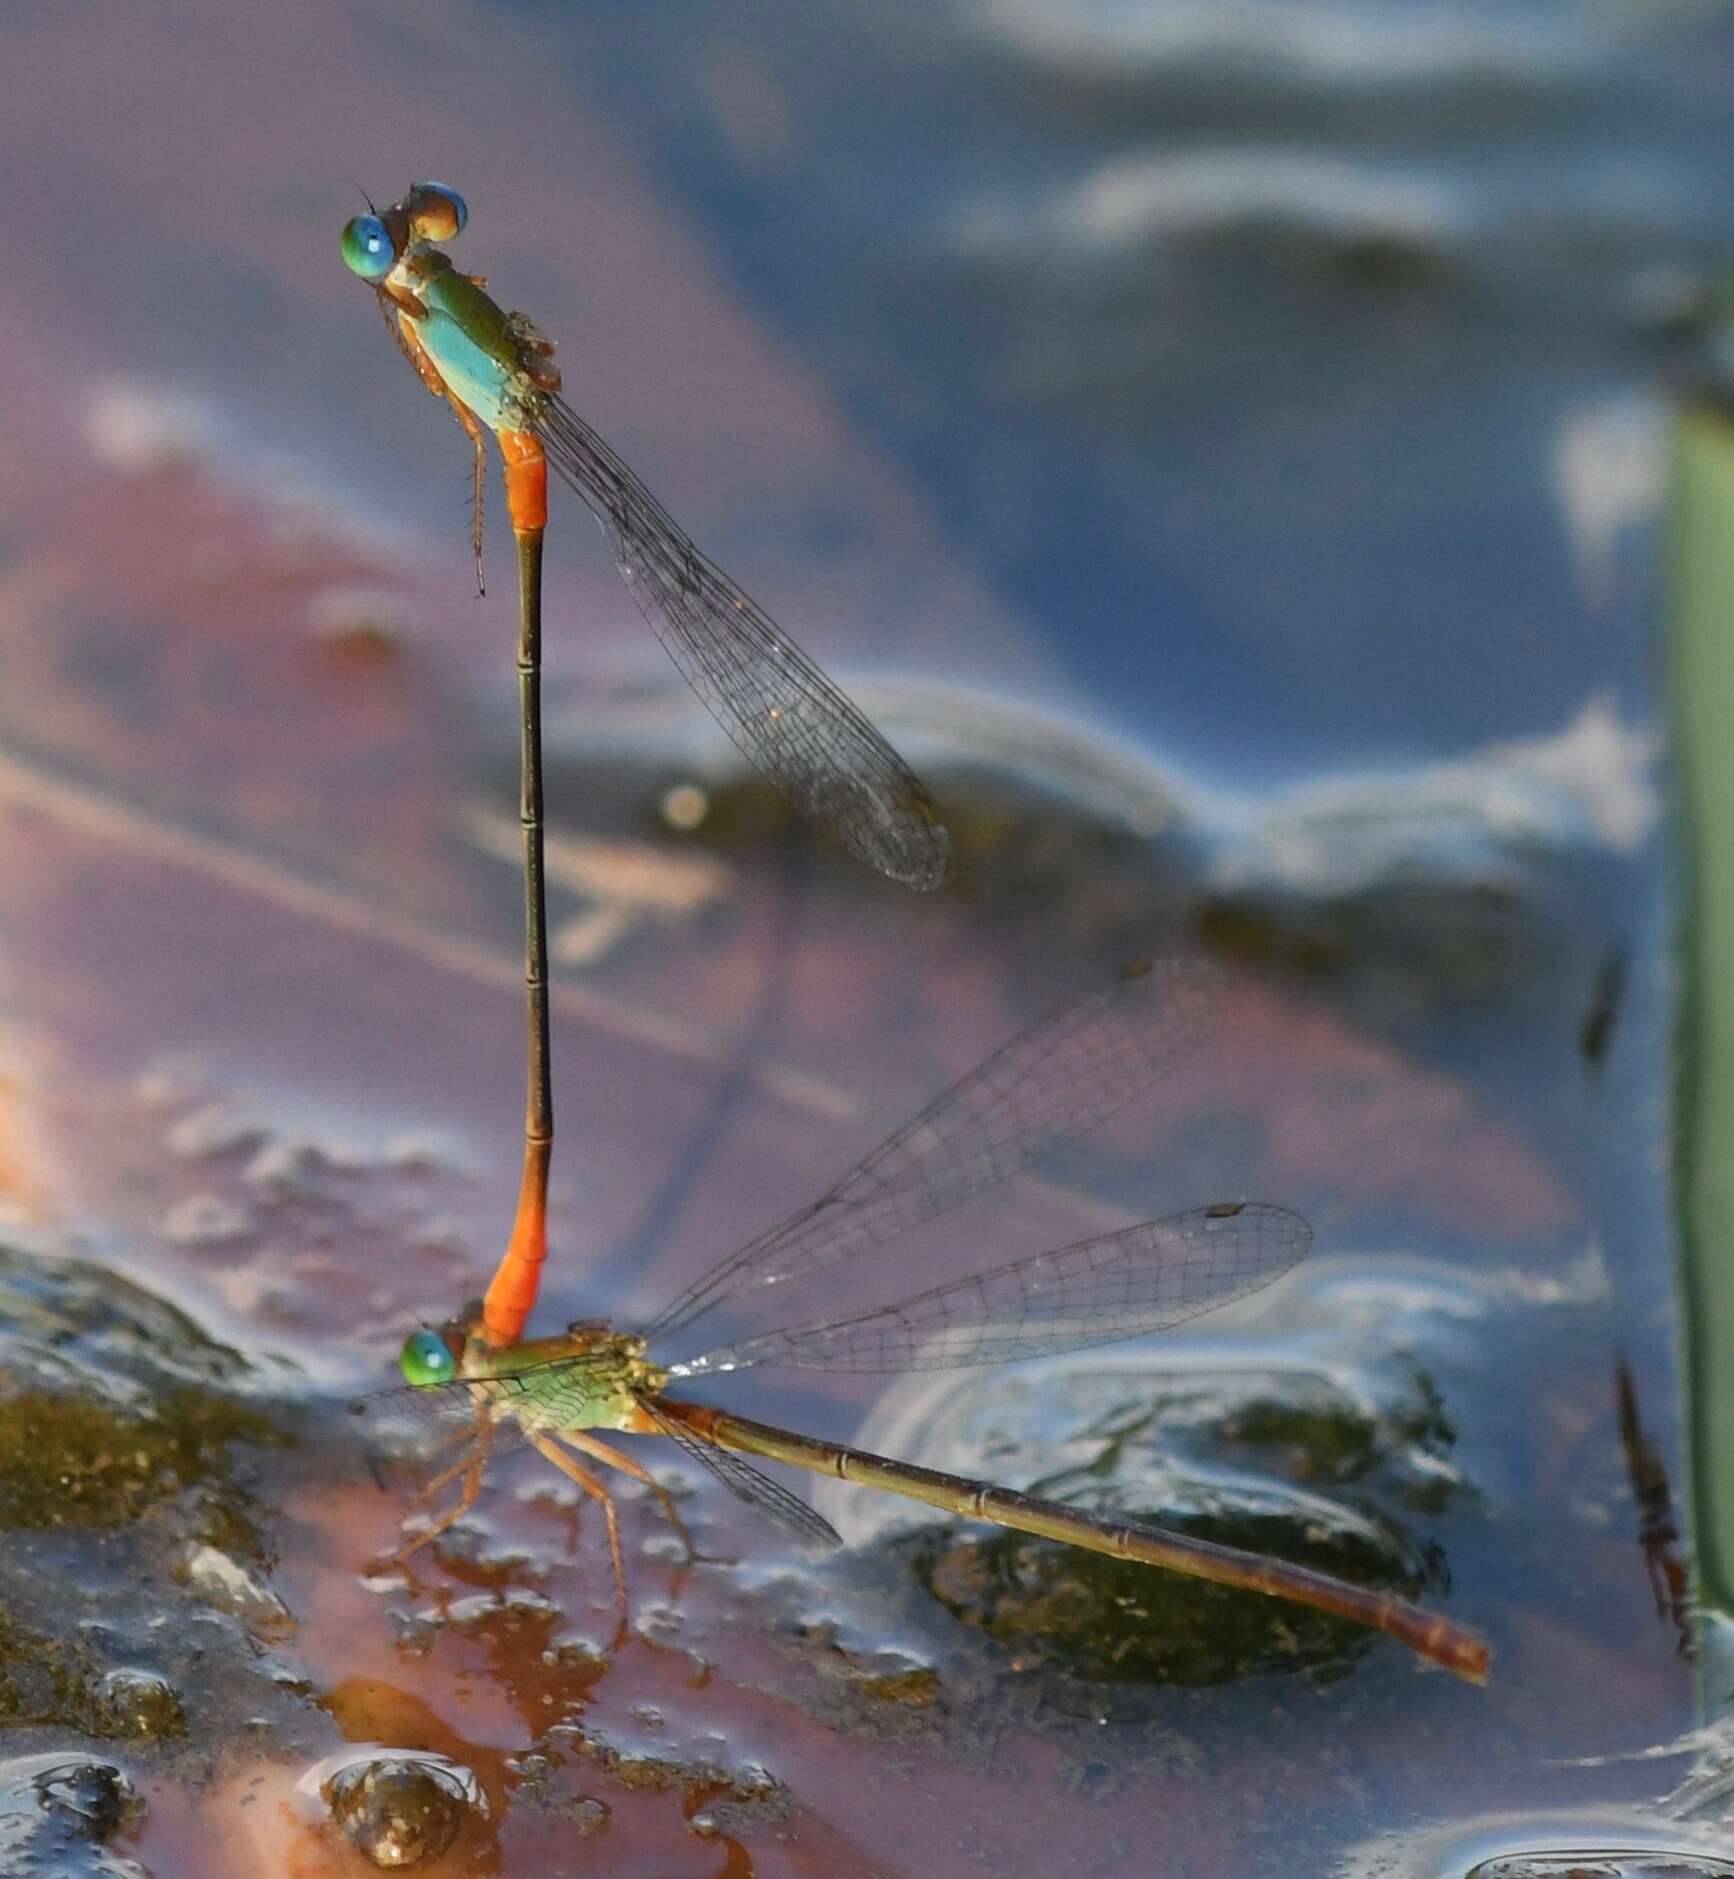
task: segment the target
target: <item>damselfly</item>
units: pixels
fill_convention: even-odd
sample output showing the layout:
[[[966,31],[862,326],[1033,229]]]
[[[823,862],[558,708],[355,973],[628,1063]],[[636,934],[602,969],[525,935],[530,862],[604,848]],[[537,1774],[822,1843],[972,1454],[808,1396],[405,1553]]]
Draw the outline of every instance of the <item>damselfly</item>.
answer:
[[[507,313],[486,293],[484,278],[459,272],[439,245],[461,234],[468,218],[464,199],[444,185],[422,181],[390,208],[353,217],[340,241],[347,266],[375,289],[388,329],[428,390],[449,405],[473,447],[473,547],[481,585],[486,427],[498,438],[518,554],[521,769],[529,1051],[525,1163],[509,1252],[485,1300],[486,1335],[498,1346],[516,1341],[533,1308],[546,1246],[546,1197],[553,1129],[543,837],[540,682],[542,557],[549,463],[597,519],[638,607],[694,690],[749,762],[829,835],[869,865],[920,890],[936,887],[948,871],[949,840],[929,792],[864,715],[733,580],[693,543],[634,472],[562,399],[553,345],[523,313]],[[517,1275],[519,1290],[506,1290],[507,1272]]]
[[[838,1545],[837,1535],[815,1511],[742,1459],[752,1455],[909,1497],[957,1514],[1304,1604],[1389,1633],[1423,1656],[1477,1682],[1486,1674],[1488,1650],[1473,1634],[1400,1598],[1282,1561],[806,1437],[670,1394],[671,1386],[769,1363],[856,1372],[906,1372],[996,1363],[1117,1341],[1168,1327],[1262,1288],[1305,1256],[1312,1230],[1298,1214],[1269,1202],[1225,1201],[1101,1235],[926,1290],[889,1307],[745,1335],[685,1359],[652,1358],[713,1310],[866,1258],[868,1253],[1092,1128],[1170,1070],[1201,1041],[1220,996],[1221,974],[1201,961],[1169,960],[1129,968],[1113,986],[1052,1010],[898,1130],[819,1199],[698,1278],[639,1335],[595,1323],[502,1350],[464,1324],[413,1333],[400,1359],[409,1385],[362,1406],[467,1432],[469,1449],[430,1486],[429,1495],[462,1478],[458,1498],[408,1543],[406,1554],[448,1528],[474,1504],[489,1458],[506,1442],[525,1441],[604,1508],[623,1629],[628,1597],[615,1506],[595,1463],[619,1469],[653,1490],[684,1537],[671,1500],[645,1468],[594,1432],[663,1436],[735,1494],[811,1544]]]

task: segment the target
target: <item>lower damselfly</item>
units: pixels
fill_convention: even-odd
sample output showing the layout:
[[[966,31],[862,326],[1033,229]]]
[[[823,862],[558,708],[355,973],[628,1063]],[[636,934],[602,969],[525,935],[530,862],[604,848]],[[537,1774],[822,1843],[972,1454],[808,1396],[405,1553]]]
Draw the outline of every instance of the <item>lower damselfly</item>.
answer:
[[[747,1308],[767,1292],[847,1264],[853,1276],[870,1252],[1088,1131],[1167,1073],[1201,1042],[1220,1000],[1224,975],[1205,961],[1172,959],[1128,967],[1112,985],[1051,1010],[889,1137],[820,1198],[699,1277],[640,1334],[593,1322],[501,1349],[476,1319],[411,1334],[400,1357],[408,1386],[357,1405],[388,1420],[396,1414],[466,1439],[466,1450],[427,1487],[426,1499],[461,1481],[456,1497],[407,1541],[400,1559],[451,1527],[475,1504],[490,1457],[516,1442],[529,1445],[604,1509],[623,1636],[629,1607],[616,1507],[597,1465],[619,1469],[655,1493],[683,1540],[687,1535],[667,1491],[639,1462],[596,1433],[662,1436],[736,1495],[812,1546],[838,1546],[839,1536],[812,1508],[746,1461],[748,1455],[896,1494],[969,1518],[1297,1603],[1388,1633],[1425,1658],[1475,1682],[1485,1678],[1489,1650],[1474,1634],[1401,1598],[1284,1561],[789,1432],[674,1393],[684,1384],[771,1363],[834,1372],[904,1373],[1015,1361],[1154,1333],[1258,1291],[1305,1256],[1313,1233],[1300,1214],[1266,1201],[1226,1200],[1092,1237],[925,1290],[888,1307],[750,1333],[687,1357],[656,1359],[716,1308]]]

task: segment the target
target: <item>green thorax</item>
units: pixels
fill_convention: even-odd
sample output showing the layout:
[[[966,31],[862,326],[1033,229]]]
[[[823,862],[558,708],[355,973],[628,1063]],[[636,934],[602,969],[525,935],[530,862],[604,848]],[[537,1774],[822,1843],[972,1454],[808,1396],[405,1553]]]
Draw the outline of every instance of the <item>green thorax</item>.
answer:
[[[453,393],[495,431],[523,429],[533,418],[540,394],[525,371],[516,322],[478,284],[457,270],[440,250],[424,245],[408,252],[393,277],[427,308],[425,318],[399,314],[433,360]]]
[[[469,1380],[497,1379],[509,1385],[495,1398],[495,1410],[532,1427],[579,1429],[631,1429],[638,1419],[637,1396],[656,1393],[667,1381],[667,1370],[643,1358],[643,1338],[584,1326],[563,1336],[534,1340],[498,1351],[473,1338],[465,1349],[458,1375]]]

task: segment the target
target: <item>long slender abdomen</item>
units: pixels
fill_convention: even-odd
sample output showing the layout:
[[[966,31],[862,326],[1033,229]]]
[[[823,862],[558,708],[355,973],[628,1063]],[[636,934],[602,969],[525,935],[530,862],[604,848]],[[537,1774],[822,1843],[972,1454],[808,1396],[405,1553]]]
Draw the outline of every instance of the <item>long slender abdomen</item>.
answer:
[[[1424,1658],[1474,1683],[1484,1682],[1489,1666],[1489,1648],[1472,1633],[1393,1594],[1372,1590],[1290,1563],[1138,1523],[1105,1520],[1052,1501],[806,1437],[704,1407],[663,1401],[661,1406],[718,1445],[903,1496],[951,1512],[1102,1553],[1305,1605],[1392,1635]]]

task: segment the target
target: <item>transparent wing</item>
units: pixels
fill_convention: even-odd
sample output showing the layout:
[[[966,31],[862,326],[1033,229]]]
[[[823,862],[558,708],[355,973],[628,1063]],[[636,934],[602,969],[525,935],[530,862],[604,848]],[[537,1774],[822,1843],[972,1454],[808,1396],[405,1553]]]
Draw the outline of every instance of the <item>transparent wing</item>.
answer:
[[[393,1390],[358,1399],[349,1405],[365,1445],[366,1463],[376,1485],[383,1490],[411,1492],[423,1500],[464,1469],[485,1434],[487,1463],[520,1447],[524,1438],[519,1425],[496,1416],[485,1399],[453,1389],[432,1391],[435,1401],[423,1401],[423,1391]]]
[[[1128,966],[1113,985],[1052,1009],[907,1123],[857,1165],[816,1203],[767,1232],[694,1282],[651,1326],[648,1336],[669,1336],[727,1298],[805,1277],[891,1239],[1085,1133],[1170,1071],[1204,1039],[1219,1003],[1224,975],[1202,958],[1173,958]]]
[[[414,1461],[428,1459],[465,1436],[476,1434],[483,1418],[493,1426],[493,1453],[503,1453],[520,1444],[526,1431],[566,1426],[577,1419],[580,1406],[592,1397],[596,1375],[615,1371],[614,1361],[569,1354],[512,1373],[427,1386],[403,1386],[361,1397],[349,1406],[369,1437],[386,1451]]]
[[[841,1537],[815,1510],[735,1454],[705,1442],[681,1423],[663,1413],[652,1398],[640,1396],[637,1400],[661,1431],[678,1445],[682,1452],[727,1488],[732,1495],[766,1516],[808,1546],[829,1549],[841,1547]]]
[[[866,863],[920,890],[935,888],[948,872],[949,840],[927,789],[852,702],[684,532],[620,457],[554,393],[539,400],[535,427],[553,467],[598,519],[639,608],[691,686],[747,760],[836,841]]]
[[[773,1363],[838,1371],[907,1372],[992,1364],[1127,1339],[1173,1325],[1258,1290],[1297,1263],[1311,1246],[1312,1230],[1302,1216],[1270,1203],[1244,1202],[1195,1209],[1012,1263],[889,1307],[838,1320],[769,1332],[673,1366],[672,1375],[693,1376]]]

